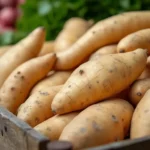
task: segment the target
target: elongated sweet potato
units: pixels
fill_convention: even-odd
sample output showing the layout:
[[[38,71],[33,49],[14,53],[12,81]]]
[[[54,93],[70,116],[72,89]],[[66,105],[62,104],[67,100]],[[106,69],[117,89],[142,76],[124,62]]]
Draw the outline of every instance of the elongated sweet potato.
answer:
[[[42,27],[40,27],[36,29],[30,34],[25,38],[19,42],[10,49],[0,57],[0,89],[6,79],[11,73],[14,69],[15,69],[20,65],[28,60],[29,60],[34,57],[38,55],[39,51],[40,51],[45,39],[45,29]]]
[[[146,136],[150,136],[150,125],[149,127],[150,121],[150,116],[149,118],[150,114],[150,90],[148,90],[140,101],[137,105],[133,114],[131,125],[130,136],[130,138],[135,139],[133,138],[138,138]]]
[[[59,139],[60,140],[68,141],[72,143],[75,150],[77,149],[81,149],[89,147],[96,146],[113,142],[121,140],[123,140],[127,134],[130,127],[130,124],[133,112],[133,108],[131,104],[128,102],[122,99],[111,99],[104,101],[91,106],[90,106],[81,112],[65,127]]]
[[[145,69],[143,71],[139,77],[138,79],[142,79],[149,78],[150,76],[150,68],[146,65]]]
[[[62,114],[78,110],[85,108],[90,105],[114,95],[122,91],[128,87],[135,80],[136,80],[141,73],[144,69],[146,65],[147,57],[146,51],[142,49],[138,49],[134,51],[126,53],[121,53],[106,55],[102,57],[98,60],[89,61],[83,64],[76,69],[75,70],[66,82],[63,87],[57,94],[54,98],[54,99],[51,106],[53,111],[57,114]]]
[[[33,88],[31,92],[31,94],[32,94],[41,90],[42,89],[49,87],[54,86],[60,85],[65,83],[71,74],[73,72],[69,71],[59,71],[57,72],[53,72],[55,73],[51,74],[47,77],[37,83]]]
[[[146,50],[148,50],[148,54],[150,54],[150,43],[149,45],[150,41],[150,28],[141,30],[138,31],[128,35],[121,40],[120,41],[117,46],[117,52],[119,52],[119,53],[132,51],[138,48],[148,49]]]
[[[46,41],[43,45],[42,49],[41,50],[38,55],[38,56],[42,56],[51,52],[54,52],[54,46],[55,42],[53,41]]]
[[[99,49],[94,53],[90,56],[89,60],[99,59],[100,57],[100,56],[108,54],[113,54],[117,53],[117,45],[115,44],[111,44],[113,45],[108,45],[103,47]]]
[[[73,113],[69,113],[64,115],[57,115],[52,117],[36,126],[33,128],[42,134],[48,137],[51,141],[56,140],[58,140],[60,135],[62,132],[65,126],[77,115],[78,115],[78,112],[71,112]]]
[[[145,94],[148,89],[150,89],[150,78],[147,78],[143,79],[135,81],[133,85],[131,86],[129,94],[130,100],[132,103],[133,104],[136,106]]]
[[[66,70],[74,68],[78,66],[88,57],[95,51],[99,48],[106,45],[114,43],[116,43],[122,39],[124,37],[129,34],[145,28],[150,28],[150,11],[134,11],[132,12],[128,12],[117,15],[98,22],[92,27],[67,50],[66,51],[57,53],[57,57],[58,57],[55,68],[58,70]]]
[[[54,97],[57,93],[62,87],[62,85],[58,86],[48,87],[47,88],[41,89],[41,90],[34,93],[30,96],[28,98],[19,108],[18,110],[17,117],[26,122],[31,126],[33,127],[47,119],[53,116],[53,114],[50,108],[51,103]]]
[[[65,24],[63,29],[58,35],[55,41],[55,47],[54,45],[55,52],[64,51],[68,48],[80,38],[92,25],[93,23],[91,21],[87,21],[81,18],[74,17],[74,18],[69,19]]]
[[[7,50],[9,49],[13,46],[9,45],[7,46],[1,46],[0,49],[0,58],[5,52],[9,51]]]
[[[47,55],[35,58],[32,59],[26,62],[19,66],[12,72],[4,83],[0,90],[0,106],[2,106],[6,108],[10,111],[14,113],[16,113],[18,107],[24,102],[28,95],[31,89],[36,83],[47,75],[47,74],[52,68],[56,60],[56,56],[53,52],[52,54],[47,54]]]

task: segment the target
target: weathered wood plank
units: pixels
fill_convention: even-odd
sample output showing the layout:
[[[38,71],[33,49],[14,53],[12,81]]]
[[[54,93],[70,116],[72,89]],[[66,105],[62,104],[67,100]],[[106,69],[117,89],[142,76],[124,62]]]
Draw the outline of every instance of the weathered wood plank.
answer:
[[[108,144],[106,145],[93,148],[84,149],[87,150],[150,150],[150,136],[146,136],[148,137],[139,138],[131,140],[126,140],[118,142],[112,143],[113,144]]]
[[[54,141],[47,144],[47,150],[72,150],[73,148],[72,144],[70,142],[62,141]]]
[[[19,119],[14,115],[6,110],[5,108],[0,107],[0,150],[44,150],[46,149],[46,145],[49,141],[48,139],[37,132],[30,127],[30,126]]]

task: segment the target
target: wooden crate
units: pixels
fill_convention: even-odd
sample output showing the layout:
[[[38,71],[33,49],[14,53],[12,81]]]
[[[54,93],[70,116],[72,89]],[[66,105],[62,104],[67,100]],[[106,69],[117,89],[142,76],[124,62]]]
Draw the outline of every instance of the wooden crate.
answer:
[[[72,149],[72,145],[70,143],[57,141],[51,142],[50,143],[49,139],[37,132],[27,124],[19,119],[14,115],[8,111],[4,108],[0,107],[0,150],[70,150]],[[106,145],[93,148],[89,148],[85,150],[150,150],[150,137],[143,137],[145,138],[141,138],[133,140],[127,140]]]

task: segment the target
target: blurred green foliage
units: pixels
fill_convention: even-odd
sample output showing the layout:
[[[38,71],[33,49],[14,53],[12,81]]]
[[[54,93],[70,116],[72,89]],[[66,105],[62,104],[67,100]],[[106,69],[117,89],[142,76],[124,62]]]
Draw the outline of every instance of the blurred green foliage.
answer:
[[[17,28],[16,32],[7,32],[4,34],[0,36],[0,43],[1,45],[8,44],[13,44],[15,43],[24,37],[34,29],[39,26],[43,26],[45,27],[47,32],[47,36],[46,39],[49,40],[54,40],[59,32],[62,28],[66,20],[67,20],[72,17],[81,17],[87,19],[92,19],[96,22],[100,20],[119,13],[128,11],[139,10],[149,10],[150,8],[150,1],[148,0],[27,0],[25,4],[21,6],[23,13],[17,23]]]

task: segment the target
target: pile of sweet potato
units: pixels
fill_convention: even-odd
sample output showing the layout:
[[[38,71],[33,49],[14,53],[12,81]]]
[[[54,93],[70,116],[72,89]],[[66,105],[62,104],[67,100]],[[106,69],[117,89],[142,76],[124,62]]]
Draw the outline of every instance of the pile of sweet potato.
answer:
[[[95,23],[91,20],[87,21],[80,18],[72,18],[66,22],[62,30],[54,41],[45,41],[45,29],[42,27],[38,27],[26,37],[14,45],[0,48],[0,106],[7,108],[10,112],[14,113],[17,117],[26,122],[36,130],[47,137],[51,140],[64,140],[72,143],[74,149],[79,149],[101,145],[125,139],[128,135],[131,139],[150,135],[150,84],[150,57],[148,57],[150,53],[150,11],[134,11],[120,14]]]

